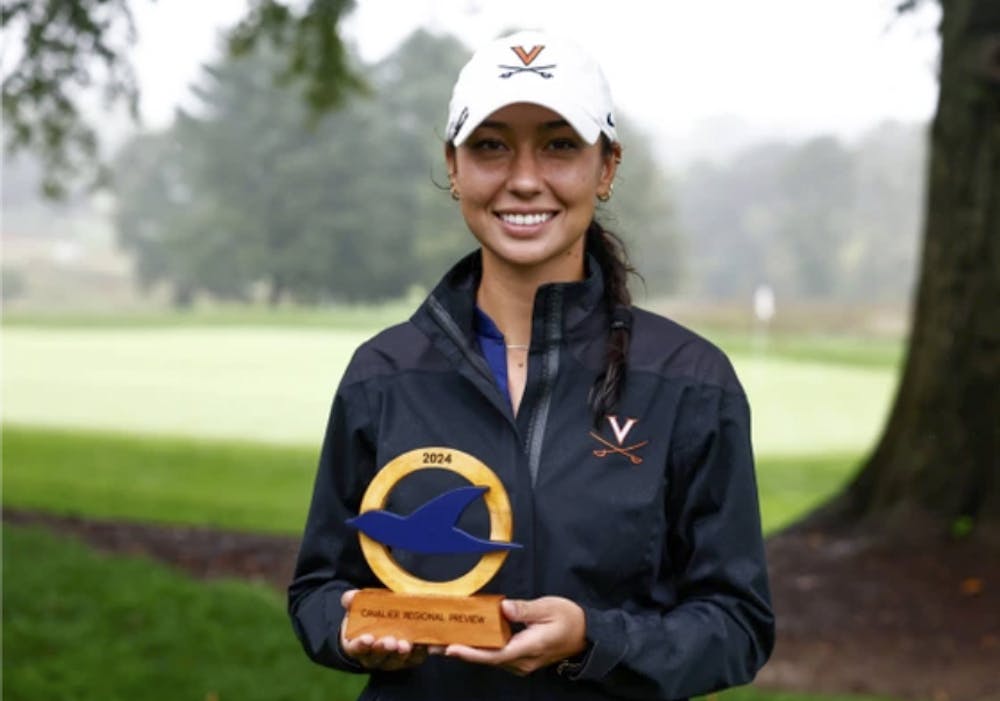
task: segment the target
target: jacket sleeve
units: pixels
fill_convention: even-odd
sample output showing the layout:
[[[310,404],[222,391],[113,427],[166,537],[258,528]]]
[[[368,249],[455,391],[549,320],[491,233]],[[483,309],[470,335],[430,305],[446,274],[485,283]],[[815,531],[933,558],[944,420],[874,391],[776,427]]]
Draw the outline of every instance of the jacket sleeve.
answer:
[[[670,460],[667,508],[669,572],[661,574],[665,589],[673,592],[674,604],[659,611],[637,612],[585,609],[589,653],[573,678],[595,682],[628,699],[679,699],[749,682],[768,659],[774,643],[774,629],[749,431],[749,409],[743,393],[712,387],[692,388],[680,415]]]
[[[288,606],[293,628],[308,656],[317,663],[347,671],[366,671],[343,653],[339,643],[339,633],[345,612],[339,600],[346,590],[367,586],[378,586],[363,557],[356,532],[347,527],[344,521],[357,514],[365,488],[374,473],[374,441],[371,433],[370,414],[361,382],[348,386],[345,379],[334,399],[321,452],[311,504],[293,578],[288,591]]]

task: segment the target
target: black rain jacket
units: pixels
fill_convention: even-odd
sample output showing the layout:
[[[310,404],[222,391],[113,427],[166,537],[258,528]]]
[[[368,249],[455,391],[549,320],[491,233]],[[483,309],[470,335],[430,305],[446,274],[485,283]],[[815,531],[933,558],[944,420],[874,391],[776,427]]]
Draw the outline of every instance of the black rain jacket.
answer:
[[[442,701],[488,699],[546,700],[679,699],[749,682],[771,653],[774,633],[751,448],[748,403],[726,355],[705,340],[665,318],[635,308],[623,398],[615,414],[594,426],[587,395],[603,364],[609,324],[600,271],[591,259],[586,281],[542,286],[536,294],[526,389],[516,417],[479,350],[472,320],[481,261],[477,252],[454,267],[408,322],[389,328],[361,346],[352,359],[334,399],[289,600],[293,627],[310,659],[341,670],[364,672],[340,650],[341,594],[351,588],[380,587],[361,554],[357,533],[344,523],[357,514],[365,488],[379,468],[402,453],[428,446],[445,446],[471,453],[498,474],[510,496],[514,519],[514,541],[520,543],[484,590],[523,600],[554,594],[574,600],[585,612],[588,653],[572,673],[558,674],[555,666],[524,676],[437,656],[410,670],[373,673],[361,699]],[[462,481],[450,472],[426,469],[399,482],[386,508],[403,515]],[[396,550],[394,557],[408,572],[426,579],[447,580],[464,574],[479,558],[464,556],[425,556]],[[480,502],[468,508],[458,526],[486,538],[490,518]]]

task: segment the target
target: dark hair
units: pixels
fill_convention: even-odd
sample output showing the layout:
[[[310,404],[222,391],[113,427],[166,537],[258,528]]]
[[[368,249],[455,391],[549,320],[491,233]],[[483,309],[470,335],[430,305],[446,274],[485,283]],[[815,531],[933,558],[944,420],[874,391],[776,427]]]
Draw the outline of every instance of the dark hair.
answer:
[[[595,428],[604,416],[614,411],[623,393],[632,323],[631,298],[627,283],[628,273],[637,273],[628,259],[626,248],[622,240],[612,232],[606,230],[594,219],[586,231],[586,245],[588,252],[596,258],[604,279],[604,300],[608,308],[610,319],[610,327],[604,367],[591,388],[588,398]]]

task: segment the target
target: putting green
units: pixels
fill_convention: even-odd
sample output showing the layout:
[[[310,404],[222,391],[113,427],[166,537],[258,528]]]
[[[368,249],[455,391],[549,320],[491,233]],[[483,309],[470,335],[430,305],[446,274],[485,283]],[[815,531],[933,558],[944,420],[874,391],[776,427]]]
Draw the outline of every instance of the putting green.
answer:
[[[732,359],[750,400],[754,444],[757,454],[778,455],[847,452],[863,453],[872,446],[882,430],[897,383],[897,372],[891,368],[872,368],[805,361],[796,361],[735,354]]]
[[[131,432],[258,440],[288,444],[315,445],[321,439],[333,391],[352,352],[369,333],[308,328],[208,327],[97,329],[12,327],[3,332],[3,420],[22,424]],[[732,357],[752,402],[755,449],[760,454],[798,454],[865,451],[880,431],[896,380],[894,369],[870,368],[740,354]]]

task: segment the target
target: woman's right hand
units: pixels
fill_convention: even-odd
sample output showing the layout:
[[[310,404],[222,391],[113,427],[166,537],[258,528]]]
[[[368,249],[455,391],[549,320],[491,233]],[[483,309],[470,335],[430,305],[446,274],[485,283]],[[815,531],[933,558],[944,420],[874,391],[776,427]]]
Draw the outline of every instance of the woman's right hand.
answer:
[[[366,669],[388,671],[393,671],[415,666],[424,662],[429,654],[442,654],[443,648],[437,647],[429,648],[424,645],[414,645],[407,641],[388,636],[376,640],[371,634],[364,634],[352,640],[346,639],[346,616],[340,632],[340,644],[344,653]],[[341,603],[349,615],[350,607],[357,590],[346,591],[342,596]]]

